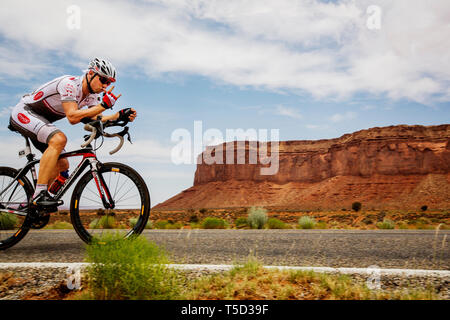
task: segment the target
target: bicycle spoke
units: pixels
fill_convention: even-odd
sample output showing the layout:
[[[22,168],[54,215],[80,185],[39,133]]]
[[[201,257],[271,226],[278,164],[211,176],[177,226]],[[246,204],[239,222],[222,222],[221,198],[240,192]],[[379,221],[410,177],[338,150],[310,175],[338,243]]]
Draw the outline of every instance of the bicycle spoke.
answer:
[[[100,199],[100,196],[98,192],[98,190],[96,190],[96,192],[91,190],[91,189],[86,187],[86,189],[96,196],[98,196]]]
[[[91,199],[87,197],[84,198],[98,204],[103,205],[103,203],[99,201]]]
[[[134,195],[132,196],[131,196],[122,200],[124,202],[127,200],[134,198],[136,198],[140,196],[138,195]],[[116,203],[117,205],[117,202]]]
[[[120,192],[123,188],[128,182],[127,182],[123,184],[122,184],[120,188],[117,192],[116,194],[119,194]],[[116,196],[114,196],[114,199],[116,199]],[[133,188],[133,184],[132,187],[130,188]]]
[[[121,198],[117,199],[116,202],[119,202],[123,197],[127,195],[129,191],[133,189],[134,186],[132,186],[127,190],[128,191],[124,193]]]
[[[120,179],[120,175],[121,176],[119,173],[119,177],[116,183],[116,184],[115,190],[113,198],[115,198],[117,189],[118,183]]]

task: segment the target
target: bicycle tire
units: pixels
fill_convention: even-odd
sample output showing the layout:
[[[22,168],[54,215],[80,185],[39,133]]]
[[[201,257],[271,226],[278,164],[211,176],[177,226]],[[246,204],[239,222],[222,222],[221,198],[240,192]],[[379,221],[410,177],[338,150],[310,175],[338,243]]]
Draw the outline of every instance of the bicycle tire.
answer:
[[[140,235],[146,226],[150,215],[150,195],[146,184],[142,177],[133,169],[125,164],[110,162],[111,163],[98,164],[98,176],[103,178],[106,185],[108,185],[108,189],[112,189],[106,176],[109,175],[109,177],[121,174],[128,179],[127,181],[132,187],[135,186],[140,198],[135,204],[139,204],[139,208],[129,209],[124,211],[135,211],[135,214],[140,213],[134,226],[130,226],[124,237],[127,238],[133,235]],[[93,193],[89,188],[90,184],[94,186],[93,189],[98,193],[95,188],[96,184],[91,171],[89,169],[81,178],[75,187],[71,197],[70,210],[70,214],[72,225],[79,236],[84,242],[89,243],[94,239],[94,232],[89,227],[90,221],[86,222],[86,218],[92,219],[96,210],[98,212],[102,210],[106,211],[107,216],[109,211],[101,203],[99,194],[96,195],[99,197],[96,202],[98,207],[83,208],[84,195],[89,192]],[[90,211],[89,214],[83,213],[80,211]],[[112,193],[111,197],[116,197]],[[114,210],[121,210],[116,208]]]
[[[2,195],[0,198],[0,210],[8,208],[10,203],[11,198],[16,198],[17,194],[23,202],[27,205],[34,192],[34,188],[28,179],[24,176],[18,178],[16,183],[7,190],[4,190],[9,183],[14,180],[18,173],[16,169],[8,167],[0,167],[0,178],[1,188],[0,192]],[[13,246],[23,239],[28,232],[30,228],[29,222],[27,218],[28,214],[26,217],[19,217],[14,224],[13,229],[3,226],[5,225],[0,226],[0,250],[4,250]],[[0,220],[2,221],[8,213],[6,211],[0,212]],[[17,189],[22,190],[22,194],[21,195]],[[17,191],[16,196],[14,193]]]

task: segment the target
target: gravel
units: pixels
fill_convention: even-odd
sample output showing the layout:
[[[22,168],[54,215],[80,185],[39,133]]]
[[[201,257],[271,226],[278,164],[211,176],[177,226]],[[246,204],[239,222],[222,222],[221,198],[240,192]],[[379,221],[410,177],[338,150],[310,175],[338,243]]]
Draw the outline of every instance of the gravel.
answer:
[[[18,300],[31,297],[34,299],[45,299],[51,289],[62,288],[68,292],[70,291],[67,286],[68,283],[74,285],[73,278],[69,278],[73,273],[73,269],[69,270],[63,267],[51,268],[20,268],[5,268],[0,270],[0,300]],[[412,289],[432,287],[438,295],[439,299],[450,300],[450,276],[412,276],[384,275],[382,274],[380,278],[381,290]],[[200,268],[193,270],[185,270],[183,271],[188,279],[192,280],[202,276],[211,275],[222,271],[213,270],[206,268]],[[355,273],[349,275],[355,283],[366,284],[369,276],[359,273]],[[83,278],[83,272],[81,272],[80,284],[82,289],[85,282],[85,278]],[[56,299],[54,296],[50,299]]]

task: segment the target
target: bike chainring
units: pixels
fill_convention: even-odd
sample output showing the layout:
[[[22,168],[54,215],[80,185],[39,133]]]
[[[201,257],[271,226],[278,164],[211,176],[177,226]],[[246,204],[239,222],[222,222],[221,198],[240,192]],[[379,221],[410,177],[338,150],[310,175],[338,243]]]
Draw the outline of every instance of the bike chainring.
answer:
[[[31,223],[31,229],[41,229],[47,225],[50,219],[50,214],[46,214],[48,215],[42,215],[38,217],[35,217]]]
[[[47,225],[50,219],[50,213],[46,211],[42,210],[32,209],[28,209],[30,210],[34,210],[33,212],[29,212],[27,216],[28,224],[31,229],[41,229]]]

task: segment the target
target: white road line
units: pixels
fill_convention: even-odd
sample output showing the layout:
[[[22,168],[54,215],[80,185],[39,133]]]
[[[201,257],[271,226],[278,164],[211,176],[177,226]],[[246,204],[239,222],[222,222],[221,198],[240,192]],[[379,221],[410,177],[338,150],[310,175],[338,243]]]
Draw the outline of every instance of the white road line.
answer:
[[[264,266],[264,268],[270,269],[308,271],[312,271],[322,273],[331,273],[354,274],[370,275],[375,271],[383,275],[410,277],[417,276],[430,276],[443,278],[450,277],[450,271],[444,270],[431,270],[409,269],[389,269],[357,268],[343,268],[321,267],[307,267],[285,266]],[[80,268],[88,266],[88,263],[69,263],[47,262],[36,262],[24,263],[0,263],[0,269],[29,268]],[[224,271],[232,269],[235,265],[221,265],[199,264],[171,264],[167,266],[177,269],[186,270]]]

